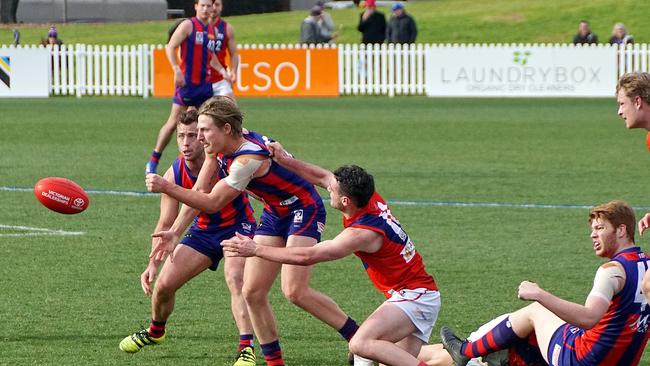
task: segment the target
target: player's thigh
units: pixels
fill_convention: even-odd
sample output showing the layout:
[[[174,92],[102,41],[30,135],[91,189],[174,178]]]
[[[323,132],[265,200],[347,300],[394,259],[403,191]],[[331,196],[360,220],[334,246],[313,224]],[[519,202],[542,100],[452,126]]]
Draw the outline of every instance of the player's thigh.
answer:
[[[448,352],[444,349],[442,344],[435,344],[431,345],[423,345],[420,350],[417,359],[424,362],[429,366],[453,366],[454,364],[452,359]]]
[[[548,353],[549,344],[555,332],[558,328],[566,323],[556,315],[537,302],[536,302],[519,311],[524,310],[528,312],[528,317],[533,323],[534,329],[541,354],[546,360]],[[516,311],[513,315],[517,314]]]
[[[169,289],[178,289],[191,279],[208,268],[212,263],[211,259],[205,255],[183,244],[178,244],[174,251],[174,262],[169,257],[163,267],[157,281],[157,285],[164,286]]]
[[[310,280],[312,268],[314,266],[305,266],[284,264],[282,267],[282,273],[281,277],[282,281],[282,288],[285,293],[294,291],[291,289],[308,287]],[[290,235],[287,240],[286,246],[287,248],[294,247],[311,247],[317,244],[317,240],[314,238],[306,236],[294,235]]]
[[[282,264],[255,257],[251,257],[247,259],[244,269],[244,289],[249,293],[253,291],[263,291],[268,292],[281,268]],[[257,244],[277,247],[281,247],[285,245],[285,241],[282,237],[262,235],[256,235],[254,238]]]
[[[410,354],[416,357],[419,353],[424,343],[421,339],[413,335],[409,335],[404,338],[396,343],[398,347],[402,348],[404,350]]]
[[[409,336],[417,330],[415,326],[407,315],[400,308],[393,304],[385,302],[370,315],[362,324],[354,337],[360,340],[383,340],[395,343]]]

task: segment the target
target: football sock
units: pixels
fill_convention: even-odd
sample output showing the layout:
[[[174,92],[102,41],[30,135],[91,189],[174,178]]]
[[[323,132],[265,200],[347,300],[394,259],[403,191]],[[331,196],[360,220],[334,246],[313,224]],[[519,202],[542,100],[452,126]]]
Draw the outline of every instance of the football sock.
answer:
[[[270,343],[264,344],[260,344],[261,349],[265,360],[268,366],[284,366],[284,362],[282,358],[282,353],[280,345],[278,340],[274,340],[276,341]]]
[[[461,353],[468,357],[473,358],[483,356],[496,351],[508,348],[511,345],[523,339],[518,336],[513,330],[509,320],[509,316],[507,316],[486,332],[474,341],[464,341],[461,347]]]
[[[342,328],[338,330],[341,336],[349,342],[359,328],[358,324],[350,317],[348,317],[345,323]]]
[[[254,348],[253,334],[240,334],[239,346],[238,347],[238,352],[241,352],[244,348],[249,347]]]
[[[148,329],[148,333],[154,338],[158,338],[162,337],[165,333],[165,329],[166,321],[157,321],[152,319],[150,326]]]

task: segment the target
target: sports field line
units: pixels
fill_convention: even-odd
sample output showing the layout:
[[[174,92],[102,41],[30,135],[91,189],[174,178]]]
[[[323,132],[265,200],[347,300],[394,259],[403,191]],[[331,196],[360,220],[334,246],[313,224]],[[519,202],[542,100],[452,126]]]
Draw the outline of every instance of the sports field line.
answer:
[[[536,209],[590,209],[595,205],[573,204],[554,204],[532,203],[487,202],[471,202],[449,201],[410,200],[387,200],[391,205],[408,206],[423,206],[446,207],[467,207],[474,208],[478,207],[491,208],[513,208]],[[94,190],[90,188],[86,193],[93,194],[123,196],[157,196],[157,193],[153,193],[141,191]],[[33,192],[32,188],[4,186],[0,186],[0,191],[19,192]],[[634,209],[641,210],[650,210],[650,206],[633,206]],[[328,200],[328,197],[323,198]]]
[[[10,233],[6,234],[0,233],[0,237],[14,237],[37,236],[49,235],[60,236],[65,236],[69,235],[73,236],[84,235],[86,232],[73,232],[61,230],[23,226],[8,225],[0,224],[0,229],[7,229],[19,231],[24,231],[19,233]]]

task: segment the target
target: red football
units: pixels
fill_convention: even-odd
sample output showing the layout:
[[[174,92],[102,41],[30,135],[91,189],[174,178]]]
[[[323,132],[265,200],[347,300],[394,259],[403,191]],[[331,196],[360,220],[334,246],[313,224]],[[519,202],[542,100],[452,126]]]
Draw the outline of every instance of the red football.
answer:
[[[87,194],[81,186],[70,180],[64,178],[52,177],[48,177],[40,180],[35,184],[34,191],[35,196],[43,205],[51,210],[64,214],[76,214],[85,210],[89,204],[89,199]]]

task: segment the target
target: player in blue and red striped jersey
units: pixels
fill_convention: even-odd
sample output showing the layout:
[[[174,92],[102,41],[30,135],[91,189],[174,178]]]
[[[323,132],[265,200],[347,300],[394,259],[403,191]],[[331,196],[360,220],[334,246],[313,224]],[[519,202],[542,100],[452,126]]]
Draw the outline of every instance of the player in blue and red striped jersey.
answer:
[[[164,264],[156,282],[156,274],[164,258],[152,256],[146,269],[141,276],[141,283],[144,293],[152,295],[152,310],[151,323],[148,329],[133,333],[122,340],[120,347],[123,351],[131,353],[137,352],[146,345],[161,344],[165,339],[165,325],[174,307],[176,291],[192,278],[207,269],[215,271],[223,255],[220,241],[231,237],[236,231],[251,236],[255,226],[254,215],[247,196],[244,192],[214,215],[187,209],[190,219],[182,229],[181,234],[193,219],[193,224],[168,261]],[[205,158],[203,147],[198,140],[197,118],[198,114],[195,109],[182,114],[177,126],[177,143],[181,154],[167,171],[164,178],[171,183],[190,189],[194,187]],[[244,268],[244,260],[233,260],[227,257],[224,261],[224,276],[231,294],[231,308],[240,336],[238,351],[239,355],[236,366],[251,366],[255,364],[255,356],[253,352],[253,329],[242,292]],[[179,215],[179,202],[171,197],[162,194],[160,215],[155,231],[167,230]],[[205,186],[196,185],[196,189],[202,188],[209,189],[219,179],[219,175],[206,171],[213,179]],[[156,246],[157,238],[152,239],[152,248]]]
[[[265,207],[255,234],[256,240],[264,245],[280,247],[313,247],[319,240],[325,224],[325,209],[318,193],[313,185],[273,162],[265,143],[267,139],[256,133],[242,130],[242,114],[234,101],[227,97],[215,96],[202,105],[199,111],[199,136],[209,157],[223,153],[223,163],[229,175],[217,183],[209,194],[185,189],[166,181],[157,175],[149,174],[145,180],[149,191],[165,193],[185,204],[205,212],[216,212],[246,189],[261,199]],[[342,311],[334,301],[327,296],[309,287],[311,267],[283,265],[258,258],[248,259],[245,269],[244,293],[255,332],[268,366],[284,365],[278,337],[277,326],[268,298],[268,293],[277,275],[281,271],[282,290],[287,299],[337,330],[347,341],[353,336],[359,326]],[[176,231],[178,218],[170,230],[155,234],[163,239],[153,251],[154,255],[165,255],[173,251],[178,235]],[[212,169],[217,163],[217,159],[207,159],[202,169]]]
[[[214,53],[215,52],[218,62],[221,67],[226,67],[226,56],[229,55],[230,59],[230,68],[225,72],[214,68],[211,73],[211,81],[214,95],[228,96],[234,100],[233,87],[236,81],[239,64],[239,56],[235,36],[234,29],[231,25],[221,18],[222,7],[222,0],[215,0],[212,14],[210,24],[215,27],[215,34],[216,40]]]
[[[641,290],[641,282],[650,262],[648,256],[634,243],[636,223],[633,208],[621,201],[614,201],[592,208],[589,216],[592,244],[597,256],[610,259],[607,263],[601,265],[595,275],[593,287],[583,306],[559,298],[544,290],[534,283],[525,281],[519,286],[519,298],[536,302],[507,316],[482,337],[473,341],[460,341],[447,326],[440,329],[443,343],[457,365],[463,365],[472,357],[477,357],[505,348],[527,336],[534,331],[543,357],[550,365],[557,366],[582,365],[586,366],[637,365],[650,335],[648,331],[650,308]]]
[[[168,60],[174,72],[175,93],[170,114],[167,121],[161,128],[158,135],[155,147],[145,169],[145,173],[155,173],[160,158],[172,135],[181,112],[185,111],[189,106],[198,108],[202,103],[213,95],[210,64],[217,70],[223,70],[222,66],[218,64],[217,59],[213,57],[217,40],[214,27],[209,24],[210,16],[214,9],[213,0],[195,0],[195,6],[196,16],[181,22],[173,33],[165,49]],[[179,65],[177,55],[181,56]],[[177,52],[180,47],[180,54]]]
[[[375,191],[373,177],[359,166],[344,166],[333,172],[293,158],[277,143],[271,143],[270,147],[277,163],[314,184],[329,189],[331,207],[342,211],[344,230],[333,239],[324,241],[313,247],[293,248],[282,248],[260,245],[255,241],[240,235],[222,242],[226,256],[254,256],[281,263],[297,265],[310,265],[321,262],[335,260],[353,254],[360,258],[370,279],[378,290],[387,298],[360,327],[350,342],[350,351],[355,355],[389,365],[404,366],[427,365],[416,358],[423,344],[427,343],[440,308],[440,295],[433,277],[427,273],[421,256],[416,250],[415,246],[382,197]]]

